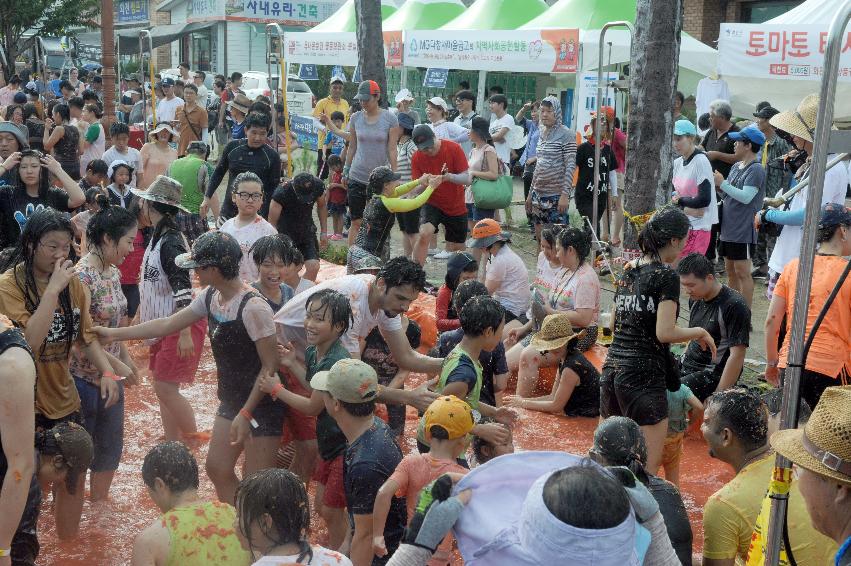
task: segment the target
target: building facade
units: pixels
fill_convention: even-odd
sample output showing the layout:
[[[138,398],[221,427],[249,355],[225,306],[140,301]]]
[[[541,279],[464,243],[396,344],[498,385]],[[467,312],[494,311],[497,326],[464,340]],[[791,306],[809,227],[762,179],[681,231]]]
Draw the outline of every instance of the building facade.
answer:
[[[780,15],[803,3],[803,0],[684,0],[683,25],[683,30],[711,47],[716,47],[721,23],[760,23]]]

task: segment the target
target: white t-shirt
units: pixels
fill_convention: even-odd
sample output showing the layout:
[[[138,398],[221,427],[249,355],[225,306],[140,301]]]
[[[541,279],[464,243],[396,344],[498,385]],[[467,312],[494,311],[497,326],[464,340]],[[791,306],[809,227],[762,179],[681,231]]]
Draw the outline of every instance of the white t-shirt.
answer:
[[[352,566],[350,559],[339,553],[320,546],[312,546],[313,557],[307,564],[310,566]],[[265,556],[254,562],[252,566],[282,566],[286,565],[303,564],[297,561],[299,555],[292,555],[290,556]]]
[[[560,265],[553,267],[545,256],[543,252],[539,252],[536,269],[536,276],[532,283],[532,290],[537,291],[546,302],[558,283],[565,274],[566,269]],[[532,319],[531,307],[527,312],[527,318]]]
[[[369,290],[375,280],[375,275],[358,274],[345,276],[323,282],[311,288],[311,291],[298,293],[279,310],[273,320],[278,324],[293,327],[303,327],[304,323],[306,302],[315,292],[325,289],[333,289],[349,298],[353,314],[354,322],[346,333],[340,338],[347,351],[356,355],[360,355],[360,339],[365,337],[377,326],[383,330],[394,331],[402,331],[401,317],[397,316],[390,318],[380,308],[375,314],[370,311],[368,301]]]
[[[698,117],[705,113],[709,113],[709,107],[712,102],[719,99],[729,101],[730,99],[730,94],[727,82],[720,78],[716,79],[705,77],[699,81],[696,90],[696,108]]]
[[[259,296],[249,299],[243,310],[242,320],[248,334],[254,342],[275,334],[275,327],[272,317],[273,313],[267,301],[252,287],[246,285],[237,294],[224,304],[221,303],[221,294],[214,290],[210,308],[213,317],[220,322],[226,322],[235,320],[239,311],[239,308],[246,293],[255,292]],[[207,289],[203,289],[192,301],[189,306],[191,312],[201,318],[206,318],[208,314],[206,303]]]
[[[515,122],[513,117],[507,113],[501,118],[496,118],[496,114],[492,115],[490,125],[489,131],[492,136],[504,128],[511,128],[515,126]],[[498,157],[507,165],[510,161],[510,155],[511,149],[506,141],[504,140],[498,142],[494,140],[493,144],[496,150]]]
[[[251,246],[259,239],[264,236],[277,234],[277,230],[267,221],[258,215],[252,223],[241,227],[238,224],[238,216],[228,220],[221,226],[220,231],[229,234],[235,238],[239,244],[243,254],[240,264],[240,276],[243,281],[247,283],[253,283],[259,279],[259,270],[249,253]]]
[[[777,239],[775,246],[769,261],[769,269],[776,273],[781,273],[789,261],[799,257],[802,237],[802,226],[785,225]],[[840,164],[826,171],[825,176],[822,200],[822,206],[827,203],[832,202],[844,205],[847,186],[849,181],[847,169]],[[796,193],[791,202],[788,210],[793,211],[804,209],[806,205],[809,186]],[[827,156],[828,162],[836,157],[834,153]]]
[[[156,112],[158,121],[162,122],[164,121],[168,122],[176,120],[176,113],[177,109],[185,104],[183,99],[176,97],[172,99],[163,98],[158,101]]]
[[[684,165],[683,157],[679,157],[674,162],[672,183],[679,196],[692,198],[698,195],[698,188],[701,183],[708,181],[710,185],[710,205],[703,209],[704,213],[702,217],[688,215],[693,230],[711,231],[712,225],[718,223],[718,212],[716,192],[714,186],[714,178],[711,165],[704,153],[696,150],[688,163]]]
[[[128,147],[126,153],[120,153],[114,145],[103,153],[101,159],[106,162],[107,166],[111,165],[115,160],[122,160],[134,167],[134,171],[130,185],[135,188],[136,184],[136,180],[143,172],[140,151],[132,147]]]
[[[530,307],[531,293],[528,278],[528,271],[522,259],[512,250],[506,246],[502,246],[498,252],[489,259],[486,269],[486,281],[500,281],[499,287],[495,291],[493,295],[504,307],[516,316],[524,315]]]

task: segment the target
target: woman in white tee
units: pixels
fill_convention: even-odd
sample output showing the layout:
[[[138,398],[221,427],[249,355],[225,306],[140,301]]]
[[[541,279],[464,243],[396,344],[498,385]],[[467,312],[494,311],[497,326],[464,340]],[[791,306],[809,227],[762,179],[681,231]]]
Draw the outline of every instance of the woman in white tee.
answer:
[[[674,161],[672,202],[683,208],[691,224],[687,242],[680,254],[680,258],[692,253],[705,254],[710,243],[712,225],[718,222],[717,198],[715,193],[712,167],[706,155],[694,145],[696,130],[693,124],[687,120],[677,120],[674,130],[674,149],[681,156]]]

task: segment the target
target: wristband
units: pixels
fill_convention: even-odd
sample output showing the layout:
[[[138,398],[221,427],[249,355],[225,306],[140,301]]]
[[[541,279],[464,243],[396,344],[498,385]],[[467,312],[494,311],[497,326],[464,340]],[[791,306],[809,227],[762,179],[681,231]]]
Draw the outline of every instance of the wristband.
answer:
[[[251,426],[255,429],[259,428],[259,424],[257,422],[249,412],[243,408],[240,409],[238,414],[244,418],[245,420],[249,422]]]
[[[11,556],[11,549],[4,549],[0,548],[0,557],[7,557]]]
[[[274,399],[276,399],[279,392],[284,389],[284,386],[280,383],[279,383],[275,385],[270,393],[270,396]]]

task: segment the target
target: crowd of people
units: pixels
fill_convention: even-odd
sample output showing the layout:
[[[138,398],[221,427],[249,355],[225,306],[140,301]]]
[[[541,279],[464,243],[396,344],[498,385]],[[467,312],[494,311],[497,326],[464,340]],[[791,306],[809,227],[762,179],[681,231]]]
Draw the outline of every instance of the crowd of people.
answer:
[[[827,172],[807,330],[829,296],[836,295],[813,340],[801,379],[800,429],[774,433],[788,361],[789,333],[807,188],[793,189],[809,177],[818,97],[811,96],[786,113],[761,104],[749,125],[734,125],[728,101],[712,102],[705,135],[682,116],[673,125],[675,159],[670,199],[639,229],[637,258],[623,264],[608,314],[594,258],[605,250],[589,227],[598,223],[614,248],[622,243],[625,137],[613,108],[604,107],[597,126],[578,133],[565,126],[557,96],[525,105],[513,116],[503,93],[491,93],[489,119],[478,115],[470,88],[455,93],[455,110],[440,96],[428,100],[423,124],[408,90],[401,89],[389,111],[376,81],[361,82],[351,103],[342,98],[343,78],[331,78],[329,96],[316,104],[321,124],[316,172],[287,177],[271,133],[270,101],[247,99],[236,74],[214,82],[220,112],[209,116],[203,76],[181,63],[181,80],[162,78],[150,141],[134,150],[127,122],[112,123],[108,150],[96,82],[61,81],[44,118],[35,101],[4,111],[0,129],[0,384],[7,393],[0,410],[0,508],[0,564],[34,565],[39,549],[36,526],[43,496],[52,496],[58,538],[77,538],[85,499],[106,500],[124,447],[124,402],[143,377],[126,343],[144,341],[164,439],[145,456],[141,478],[162,515],[135,538],[133,565],[191,564],[447,565],[457,547],[468,564],[537,564],[572,557],[608,564],[692,564],[693,534],[678,487],[685,434],[698,427],[712,455],[737,473],[703,508],[703,564],[725,566],[752,556],[775,450],[793,460],[803,472],[791,485],[786,551],[799,564],[849,563],[849,392],[841,386],[851,368],[851,283],[841,278],[851,249],[845,163]],[[588,456],[514,451],[512,429],[522,411],[600,418]],[[522,173],[526,212],[539,249],[533,276],[511,244],[514,233],[501,223],[496,193],[516,165]],[[751,336],[754,279],[766,278],[771,302],[765,323],[766,395],[740,387]],[[193,382],[205,347],[215,360],[217,404],[212,432],[198,431],[195,407],[181,387]],[[436,294],[434,348],[424,347],[425,328],[406,314],[424,291]],[[318,283],[321,249],[347,240],[346,274]],[[199,465],[190,447],[210,441],[204,468],[219,501],[205,501],[199,494]],[[327,531],[324,548],[311,539],[311,487],[315,512]],[[446,259],[444,283],[429,284],[424,267]],[[403,253],[391,258],[390,237],[398,218]],[[515,127],[528,133],[526,148],[510,147]],[[18,105],[19,94],[0,89],[0,104]],[[406,405],[418,410],[417,426],[407,426]],[[127,120],[140,112],[130,87]],[[680,313],[682,291],[689,297],[687,325]],[[602,144],[598,179],[594,177],[595,144]],[[411,373],[427,375],[427,384],[412,388]],[[612,338],[607,351],[597,345],[601,334]],[[435,249],[441,225],[446,249]],[[688,343],[678,356],[670,345]],[[219,147],[211,161],[211,137]]]

